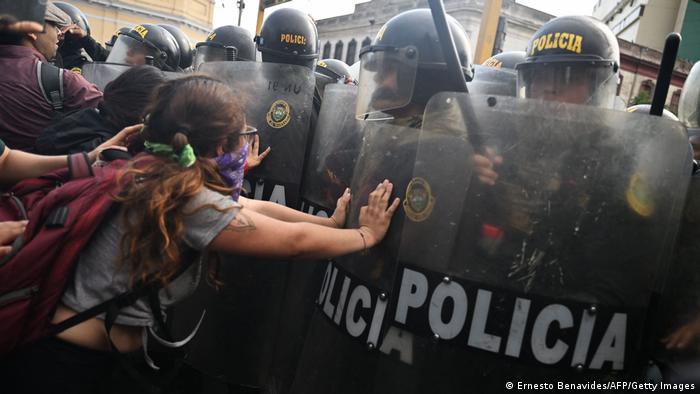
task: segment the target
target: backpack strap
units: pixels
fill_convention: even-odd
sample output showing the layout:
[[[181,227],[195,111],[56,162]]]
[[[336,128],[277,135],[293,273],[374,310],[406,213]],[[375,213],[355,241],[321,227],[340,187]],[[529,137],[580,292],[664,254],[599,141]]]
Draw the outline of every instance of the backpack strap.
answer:
[[[54,111],[59,112],[63,111],[64,107],[64,97],[63,74],[64,70],[49,64],[45,64],[40,61],[37,64],[37,77],[40,89],[47,101],[52,107]]]

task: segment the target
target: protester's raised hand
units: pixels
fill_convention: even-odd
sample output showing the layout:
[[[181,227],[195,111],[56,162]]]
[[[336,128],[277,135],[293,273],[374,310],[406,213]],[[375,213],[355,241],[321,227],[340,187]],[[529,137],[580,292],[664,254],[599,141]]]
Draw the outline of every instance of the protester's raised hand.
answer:
[[[83,38],[87,36],[88,35],[86,31],[84,30],[79,26],[75,24],[72,24],[67,27],[63,29],[63,34],[66,35],[70,35],[79,38]]]
[[[395,198],[389,206],[389,200],[393,190],[393,184],[386,179],[384,182],[380,183],[374,191],[369,194],[368,205],[361,207],[359,218],[360,230],[364,235],[367,247],[371,247],[379,243],[385,236],[389,226],[392,217],[398,207],[400,202],[400,198]]]
[[[256,167],[260,165],[265,158],[271,151],[271,147],[267,147],[262,153],[259,153],[259,136],[256,134],[250,147],[246,160],[248,168],[251,169]]]
[[[336,207],[332,216],[331,215],[331,220],[337,228],[343,228],[347,217],[347,211],[351,198],[350,189],[347,187],[342,195],[337,201]]]
[[[126,151],[126,147],[130,142],[130,140],[140,132],[143,127],[143,124],[139,124],[130,126],[123,129],[118,133],[114,136],[100,145],[88,154],[89,158],[93,162],[97,159],[101,151],[110,148],[122,148]]]

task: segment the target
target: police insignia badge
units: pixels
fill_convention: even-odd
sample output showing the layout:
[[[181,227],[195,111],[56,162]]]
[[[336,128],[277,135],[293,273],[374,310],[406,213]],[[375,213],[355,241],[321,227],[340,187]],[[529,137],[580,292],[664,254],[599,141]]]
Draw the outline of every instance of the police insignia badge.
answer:
[[[426,219],[431,215],[434,204],[434,200],[429,183],[425,179],[418,177],[411,179],[407,187],[406,194],[403,205],[406,215],[411,221],[418,222],[424,221]]]
[[[268,112],[266,117],[268,125],[273,128],[278,129],[285,127],[289,123],[291,119],[291,109],[288,103],[284,100],[281,99],[274,102],[271,106]]]

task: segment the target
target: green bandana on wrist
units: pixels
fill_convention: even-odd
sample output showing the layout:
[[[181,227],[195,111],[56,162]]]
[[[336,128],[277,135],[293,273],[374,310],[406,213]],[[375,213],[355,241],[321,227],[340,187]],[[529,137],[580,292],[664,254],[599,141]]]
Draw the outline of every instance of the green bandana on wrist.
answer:
[[[170,145],[159,143],[153,143],[145,140],[144,145],[147,151],[150,153],[161,156],[168,156],[175,160],[183,167],[187,168],[191,166],[195,163],[196,159],[192,146],[188,144],[181,150],[179,154],[175,153],[174,149]]]

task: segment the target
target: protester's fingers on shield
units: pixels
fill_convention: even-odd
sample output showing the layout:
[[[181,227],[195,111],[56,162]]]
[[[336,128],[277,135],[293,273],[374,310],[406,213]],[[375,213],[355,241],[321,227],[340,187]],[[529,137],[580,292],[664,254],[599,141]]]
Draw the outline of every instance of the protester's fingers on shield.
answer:
[[[386,186],[384,194],[382,195],[380,199],[382,203],[382,208],[384,208],[387,206],[389,199],[391,196],[393,189],[393,185],[391,182],[385,181]]]
[[[390,219],[399,207],[400,203],[401,200],[399,198],[395,198],[391,205],[387,208],[386,212],[389,218]]]
[[[267,147],[263,152],[258,155],[259,159],[262,160],[270,153],[271,149],[271,147]],[[258,149],[256,146],[256,150]]]

